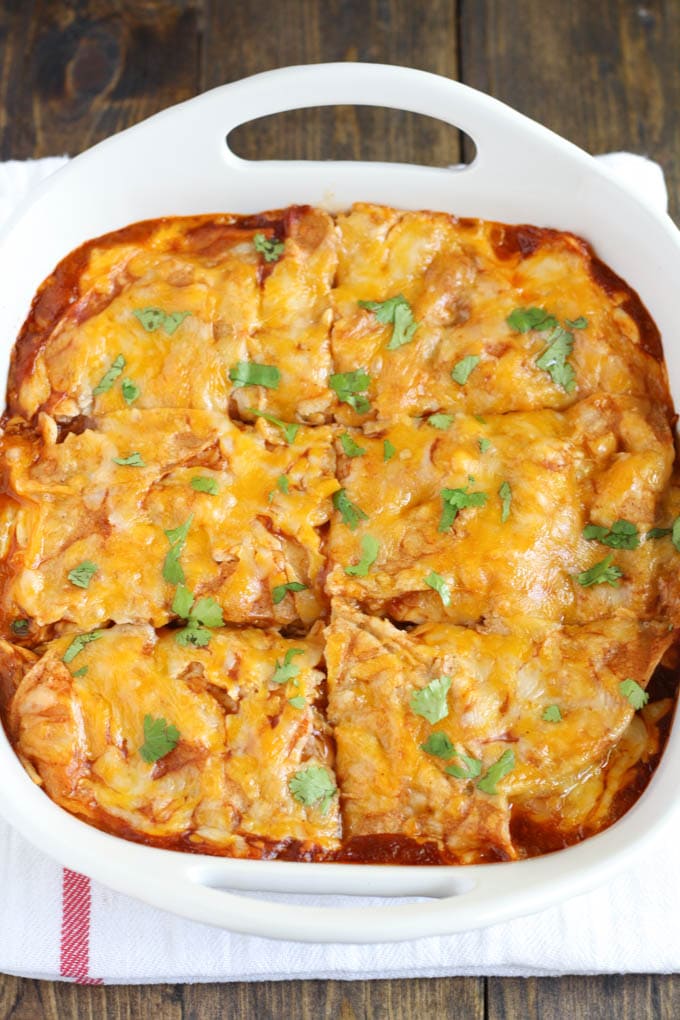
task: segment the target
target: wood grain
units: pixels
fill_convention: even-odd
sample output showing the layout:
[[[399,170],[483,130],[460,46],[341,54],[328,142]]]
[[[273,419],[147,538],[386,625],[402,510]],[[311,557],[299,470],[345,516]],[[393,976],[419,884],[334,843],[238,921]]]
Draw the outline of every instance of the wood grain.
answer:
[[[680,133],[676,127],[680,98],[680,3],[676,0],[571,0],[432,0],[422,4],[404,0],[139,0],[5,0],[0,6],[0,159],[76,152],[164,107],[215,85],[277,66],[330,60],[386,62],[413,66],[463,80],[501,98],[594,152],[622,148],[645,152],[662,163],[669,179],[674,213],[680,213]],[[630,976],[547,979],[450,979],[343,983],[330,981],[237,984],[87,987],[0,976],[0,1018],[35,1020],[134,1020],[146,1016],[164,1020],[428,1020],[432,1017],[460,1020],[648,1020],[673,1020],[680,1015],[680,977]],[[393,159],[445,165],[460,158],[460,137],[443,124],[380,108],[380,96],[374,96],[376,108],[313,110],[272,118],[239,129],[231,141],[247,157]]]
[[[666,172],[671,200],[671,215],[680,216],[680,133],[677,126],[680,98],[680,4],[677,0],[648,0],[644,3],[611,0],[568,2],[553,0],[526,3],[521,0],[462,0],[460,30],[462,79],[519,109],[591,152],[629,150],[648,155],[660,162]]]

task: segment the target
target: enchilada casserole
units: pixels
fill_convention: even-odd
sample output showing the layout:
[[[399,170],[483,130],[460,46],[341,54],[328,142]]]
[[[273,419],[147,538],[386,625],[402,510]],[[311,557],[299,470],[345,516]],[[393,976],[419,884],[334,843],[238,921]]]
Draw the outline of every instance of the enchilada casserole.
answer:
[[[672,715],[676,688],[675,628],[680,624],[680,495],[670,399],[659,333],[635,291],[600,262],[586,242],[566,232],[360,204],[337,216],[306,206],[249,216],[176,217],[140,223],[89,242],[65,258],[40,288],[13,351],[0,453],[0,706],[9,738],[29,774],[58,805],[103,830],[157,846],[238,857],[457,864],[516,859],[559,849],[606,828],[635,802],[659,760]]]

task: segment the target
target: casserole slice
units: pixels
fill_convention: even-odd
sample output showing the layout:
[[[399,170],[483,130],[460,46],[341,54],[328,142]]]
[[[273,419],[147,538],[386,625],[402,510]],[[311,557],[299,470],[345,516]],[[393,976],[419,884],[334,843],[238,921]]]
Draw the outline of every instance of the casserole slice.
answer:
[[[1,622],[8,637],[22,636],[14,621],[24,621],[34,640],[50,637],[50,626],[59,622],[86,631],[103,624],[147,622],[159,628],[179,615],[174,600],[180,582],[198,599],[208,597],[217,601],[225,622],[265,625],[310,624],[319,617],[325,599],[321,587],[324,564],[319,528],[329,519],[332,492],[337,489],[331,426],[301,427],[288,442],[279,428],[265,421],[241,429],[224,416],[207,411],[162,409],[121,411],[102,416],[81,432],[61,436],[54,420],[43,414],[39,436],[17,422],[10,423],[3,438],[6,489]]]
[[[12,697],[8,726],[18,753],[33,777],[58,804],[95,825],[128,838],[179,849],[261,858],[291,851],[298,855],[326,853],[337,846],[340,828],[329,730],[316,706],[323,678],[319,666],[323,649],[318,628],[305,639],[287,640],[272,631],[250,629],[215,632],[206,648],[181,647],[175,633],[142,626],[114,626],[84,644],[81,635],[65,636],[50,644],[24,675]],[[0,649],[0,669],[7,682],[15,681],[30,653],[18,652],[5,644]],[[316,797],[322,775],[324,795]]]
[[[347,434],[364,453],[348,456],[338,439],[337,451],[342,503],[336,493],[328,546],[330,566],[327,587],[331,594],[357,600],[368,612],[411,622],[446,619],[456,623],[496,625],[524,616],[580,624],[624,609],[643,619],[661,616],[659,577],[679,555],[670,541],[647,541],[671,475],[675,447],[664,409],[637,398],[596,395],[561,412],[548,410],[481,417],[438,414],[422,420],[395,418]],[[364,542],[374,542],[374,559],[362,566]]]
[[[513,627],[509,633],[485,633],[446,623],[423,625],[405,633],[389,622],[362,614],[338,599],[326,635],[329,698],[328,713],[337,746],[337,763],[345,841],[381,834],[400,833],[437,846],[444,863],[464,863],[526,856],[527,850],[511,831],[514,802],[570,794],[574,830],[560,833],[565,842],[578,841],[578,787],[584,783],[584,799],[592,809],[592,790],[585,782],[594,770],[606,770],[608,759],[630,726],[635,711],[620,685],[630,678],[642,689],[673,638],[665,623],[640,623],[623,614],[572,628],[534,622],[533,629]],[[624,769],[612,773],[610,786],[625,790],[632,778]],[[650,725],[650,744],[658,738]],[[611,802],[612,788],[607,790],[607,808]]]

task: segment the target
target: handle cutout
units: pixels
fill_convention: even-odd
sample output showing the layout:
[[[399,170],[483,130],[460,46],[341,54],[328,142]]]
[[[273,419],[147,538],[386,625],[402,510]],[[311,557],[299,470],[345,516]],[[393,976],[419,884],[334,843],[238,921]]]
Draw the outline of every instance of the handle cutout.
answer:
[[[332,160],[337,161],[396,162],[441,167],[472,163],[476,153],[474,141],[462,131],[436,118],[385,107],[338,105],[297,109],[258,118],[237,126],[227,136],[227,146],[237,156],[248,161],[279,160]]]

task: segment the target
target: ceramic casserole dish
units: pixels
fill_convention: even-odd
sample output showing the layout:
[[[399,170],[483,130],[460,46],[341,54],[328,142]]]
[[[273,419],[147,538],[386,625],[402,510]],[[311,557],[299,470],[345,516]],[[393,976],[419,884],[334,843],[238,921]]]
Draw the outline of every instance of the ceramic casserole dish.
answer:
[[[10,222],[0,242],[2,366],[4,387],[11,348],[38,286],[63,256],[86,240],[142,219],[220,211],[248,213],[300,203],[340,210],[359,200],[413,210],[430,208],[462,216],[554,227],[583,236],[609,266],[635,287],[661,331],[672,394],[680,407],[680,357],[673,334],[678,322],[676,291],[680,270],[680,236],[670,219],[626,190],[588,154],[498,102],[463,85],[416,70],[379,65],[331,64],[280,69],[227,85],[160,114],[84,153],[48,180]],[[676,726],[648,789],[614,826],[578,845],[530,860],[464,866],[398,866],[229,859],[170,851],[125,841],[85,824],[53,803],[31,780],[0,729],[0,812],[27,838],[64,864],[117,890],[186,917],[243,933],[296,940],[359,943],[396,941],[479,928],[541,909],[602,882],[640,853],[675,809],[680,739]],[[379,105],[434,117],[468,133],[478,150],[470,166],[448,169],[380,163],[245,161],[229,150],[226,138],[235,127],[259,117],[287,110],[334,104]],[[332,907],[305,904],[308,895],[348,897]],[[391,900],[386,906],[351,901],[367,894]]]

